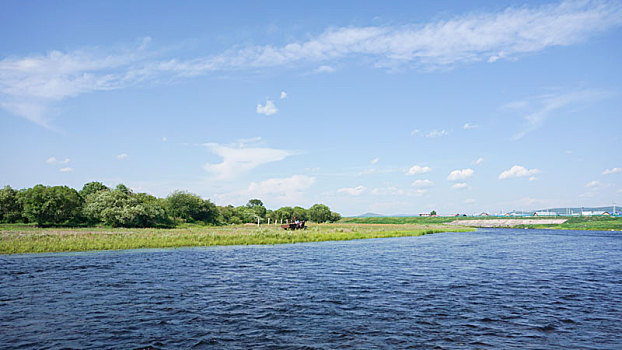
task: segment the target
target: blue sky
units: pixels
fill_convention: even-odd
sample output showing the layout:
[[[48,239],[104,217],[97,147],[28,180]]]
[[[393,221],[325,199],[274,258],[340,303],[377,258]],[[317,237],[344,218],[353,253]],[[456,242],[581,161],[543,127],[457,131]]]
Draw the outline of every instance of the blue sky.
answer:
[[[251,198],[261,198],[268,208],[323,203],[346,216],[364,213],[413,214],[435,210],[441,214],[491,212],[552,207],[622,204],[621,114],[622,110],[622,4],[618,1],[532,1],[518,5],[512,1],[313,2],[307,5],[292,2],[229,2],[218,4],[201,1],[119,1],[93,2],[3,1],[0,5],[0,142],[0,184],[22,189],[39,183],[80,188],[85,182],[99,180],[112,187],[119,183],[162,197],[177,189],[194,192],[221,205],[241,205]]]

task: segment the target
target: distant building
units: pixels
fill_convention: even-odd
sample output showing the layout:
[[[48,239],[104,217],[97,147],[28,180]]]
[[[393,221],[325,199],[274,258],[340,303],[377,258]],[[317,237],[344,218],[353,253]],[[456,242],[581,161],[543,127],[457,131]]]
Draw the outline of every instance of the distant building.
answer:
[[[491,215],[485,212],[481,212],[483,213],[479,214],[479,216],[489,216]]]
[[[432,216],[428,213],[420,213],[419,216],[422,217],[427,217]]]
[[[558,213],[554,212],[535,212],[533,216],[558,216]]]
[[[605,212],[601,211],[584,211],[580,213],[582,214],[580,215],[585,216],[597,216],[604,215]]]

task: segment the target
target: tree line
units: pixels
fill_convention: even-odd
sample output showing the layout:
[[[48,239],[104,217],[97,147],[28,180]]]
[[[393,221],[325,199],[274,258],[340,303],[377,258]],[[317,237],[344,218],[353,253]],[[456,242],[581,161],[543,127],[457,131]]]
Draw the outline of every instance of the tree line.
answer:
[[[245,206],[217,206],[208,199],[206,200],[195,194],[183,191],[175,191],[163,199],[144,193],[136,193],[123,184],[119,184],[113,190],[100,182],[88,182],[79,191],[67,186],[45,186],[40,184],[30,188],[16,190],[8,186],[0,190],[0,223],[33,223],[39,226],[86,226],[103,225],[115,227],[173,227],[187,223],[211,225],[221,225],[266,222],[276,223],[287,222],[297,219],[319,223],[339,221],[342,217],[337,213],[333,212],[326,205],[316,204],[307,209],[298,206],[292,207],[283,207],[276,210],[268,210],[260,199],[251,199]]]

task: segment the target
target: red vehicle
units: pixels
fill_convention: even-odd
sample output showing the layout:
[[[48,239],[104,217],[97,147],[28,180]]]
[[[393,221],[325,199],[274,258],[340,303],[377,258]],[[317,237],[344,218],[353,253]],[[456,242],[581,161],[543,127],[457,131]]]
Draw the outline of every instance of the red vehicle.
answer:
[[[299,221],[291,223],[282,225],[280,226],[285,230],[293,230],[302,229],[306,230],[307,228],[308,227],[304,224],[307,222],[303,221]]]

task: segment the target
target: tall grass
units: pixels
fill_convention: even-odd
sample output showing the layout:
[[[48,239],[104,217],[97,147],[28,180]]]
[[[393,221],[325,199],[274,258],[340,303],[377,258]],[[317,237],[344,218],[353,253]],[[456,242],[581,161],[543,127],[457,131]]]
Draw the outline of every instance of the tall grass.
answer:
[[[543,225],[523,225],[515,227],[528,228],[546,228],[557,229],[580,230],[622,230],[622,217],[598,216],[564,217],[565,216],[545,217],[498,217],[491,216],[487,217],[381,217],[359,218],[343,218],[340,223],[378,224],[411,224],[420,225],[441,224],[451,222],[457,220],[466,220],[521,219],[535,220],[551,218],[568,219],[565,223],[561,224]]]
[[[541,228],[556,229],[579,230],[595,230],[608,231],[613,230],[618,231],[622,231],[622,217],[594,216],[584,216],[582,217],[571,217],[564,224],[546,225],[524,225],[520,227],[529,228]]]
[[[315,225],[306,231],[286,231],[274,226],[257,228],[252,226],[202,227],[192,227],[177,229],[70,228],[62,229],[50,229],[13,225],[0,226],[0,254],[59,252],[99,250],[111,250],[145,248],[164,248],[227,245],[274,244],[348,240],[356,239],[413,236],[443,232],[465,232],[475,230],[470,228],[423,225],[368,225],[346,224]]]

